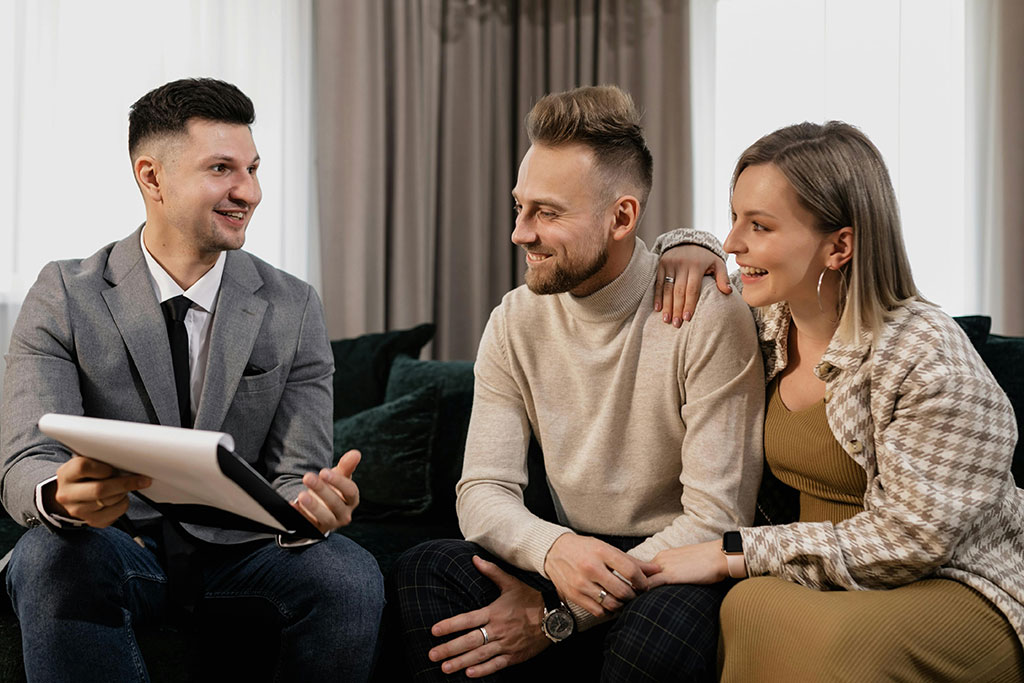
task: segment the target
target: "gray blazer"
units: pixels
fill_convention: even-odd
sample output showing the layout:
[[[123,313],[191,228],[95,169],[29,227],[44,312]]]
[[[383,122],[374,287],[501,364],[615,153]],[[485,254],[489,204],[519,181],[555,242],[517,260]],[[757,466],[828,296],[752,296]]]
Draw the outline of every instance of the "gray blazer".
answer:
[[[58,466],[69,458],[69,451],[37,430],[38,417],[49,412],[180,426],[169,344],[164,319],[154,292],[137,231],[125,239],[106,246],[87,259],[52,262],[45,266],[27,296],[12,334],[0,414],[0,496],[10,516],[27,527],[39,524],[33,495],[38,483],[54,475]],[[241,250],[227,252],[223,278],[211,330],[208,366],[195,420],[196,429],[222,431],[233,435],[236,452],[265,476],[290,501],[302,488],[301,475],[330,465],[332,450],[332,357],[319,298],[311,286]],[[255,538],[254,534],[191,526],[194,535],[213,542],[238,542]],[[128,514],[135,520],[153,516],[155,512],[136,499]]]

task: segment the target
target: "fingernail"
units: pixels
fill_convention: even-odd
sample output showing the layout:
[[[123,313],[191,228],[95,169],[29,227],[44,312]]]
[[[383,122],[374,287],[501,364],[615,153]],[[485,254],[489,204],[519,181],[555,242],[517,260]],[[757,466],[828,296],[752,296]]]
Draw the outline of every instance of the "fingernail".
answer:
[[[663,322],[667,323],[670,321],[670,317],[667,313],[663,315]]]
[[[442,667],[443,671],[447,673],[451,672],[452,668],[452,666],[450,663],[446,663],[442,665]]]
[[[673,319],[673,325],[677,327],[681,326],[681,322],[682,322],[680,318],[677,317]]]
[[[654,304],[654,309],[656,312],[661,311],[662,307],[662,305],[659,301]]]
[[[687,322],[691,320],[692,314],[689,312],[684,312],[683,316],[683,320]]]

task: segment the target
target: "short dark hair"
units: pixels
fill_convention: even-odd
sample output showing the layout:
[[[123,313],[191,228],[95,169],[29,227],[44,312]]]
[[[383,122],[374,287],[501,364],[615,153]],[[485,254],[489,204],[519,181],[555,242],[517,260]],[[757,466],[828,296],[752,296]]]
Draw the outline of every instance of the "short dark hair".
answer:
[[[250,125],[254,122],[254,107],[251,99],[230,83],[210,78],[189,78],[170,82],[146,93],[130,107],[128,145],[130,155],[134,160],[141,142],[154,137],[184,133],[189,120],[194,118],[235,124]]]
[[[592,151],[601,174],[609,185],[618,180],[624,180],[634,185],[639,195],[641,207],[645,206],[653,181],[653,158],[645,140],[640,121],[640,115],[630,95],[614,85],[582,87],[563,92],[546,95],[537,102],[526,117],[525,125],[531,143],[552,147],[570,144],[582,144]]]

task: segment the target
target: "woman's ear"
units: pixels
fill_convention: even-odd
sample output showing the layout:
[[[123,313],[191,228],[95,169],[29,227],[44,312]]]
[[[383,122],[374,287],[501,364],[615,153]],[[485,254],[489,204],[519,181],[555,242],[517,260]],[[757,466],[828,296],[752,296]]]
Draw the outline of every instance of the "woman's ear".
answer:
[[[839,229],[831,233],[829,237],[831,249],[827,257],[826,265],[833,270],[838,270],[852,259],[854,247],[854,232],[852,227],[847,226]]]

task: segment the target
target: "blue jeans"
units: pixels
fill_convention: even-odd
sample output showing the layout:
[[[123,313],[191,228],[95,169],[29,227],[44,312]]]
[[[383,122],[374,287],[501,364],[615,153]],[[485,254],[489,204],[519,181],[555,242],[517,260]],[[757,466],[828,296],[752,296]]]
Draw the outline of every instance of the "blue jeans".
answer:
[[[144,549],[119,529],[80,529],[54,533],[42,527],[31,529],[18,541],[8,568],[7,585],[21,628],[26,672],[29,682],[83,680],[146,681],[149,677],[134,635],[136,625],[165,623],[174,614],[176,606],[169,604],[166,574],[155,551],[158,542],[147,535]],[[268,677],[285,681],[367,681],[372,668],[384,599],[382,578],[375,559],[356,543],[335,532],[325,542],[287,551],[268,541],[238,547],[218,546],[203,553],[202,590],[196,614],[228,615],[220,635],[247,628],[254,613],[270,614],[278,652]]]

